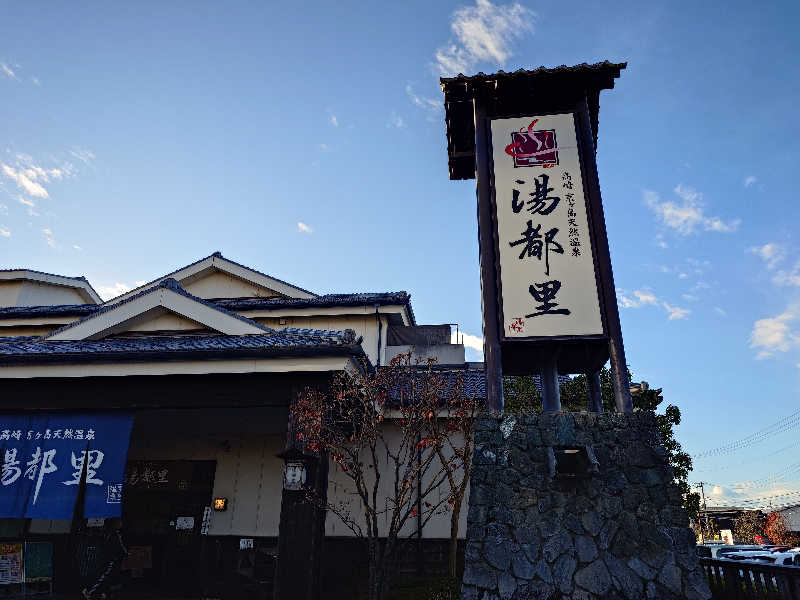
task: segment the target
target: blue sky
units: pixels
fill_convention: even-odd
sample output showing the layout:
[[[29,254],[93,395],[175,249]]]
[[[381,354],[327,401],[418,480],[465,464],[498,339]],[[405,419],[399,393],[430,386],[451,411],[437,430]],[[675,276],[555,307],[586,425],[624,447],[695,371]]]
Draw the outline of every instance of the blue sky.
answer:
[[[800,363],[800,267],[796,229],[800,212],[792,183],[799,157],[797,8],[791,3],[706,2],[505,3],[469,2],[307,2],[301,10],[287,3],[6,3],[0,31],[0,265],[86,276],[104,295],[113,295],[215,251],[320,293],[408,289],[420,323],[458,322],[477,348],[481,326],[474,182],[449,182],[439,75],[611,60],[630,62],[614,89],[601,95],[598,162],[627,353],[636,378],[649,381],[684,412],[678,436],[692,454],[719,447],[763,429],[798,410]],[[716,503],[800,489],[793,420],[782,431],[732,453],[697,459],[694,477],[718,486]]]

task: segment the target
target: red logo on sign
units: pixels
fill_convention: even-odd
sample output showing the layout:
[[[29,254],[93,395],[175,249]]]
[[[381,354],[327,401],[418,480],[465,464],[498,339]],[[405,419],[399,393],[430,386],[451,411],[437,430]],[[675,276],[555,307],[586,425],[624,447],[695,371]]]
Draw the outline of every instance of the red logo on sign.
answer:
[[[520,131],[511,133],[512,143],[505,148],[505,152],[514,158],[514,167],[523,167],[540,166],[545,168],[554,166],[558,164],[558,150],[556,140],[556,133],[554,129],[535,130],[534,126],[539,120],[535,119],[529,125],[527,129],[521,127]]]

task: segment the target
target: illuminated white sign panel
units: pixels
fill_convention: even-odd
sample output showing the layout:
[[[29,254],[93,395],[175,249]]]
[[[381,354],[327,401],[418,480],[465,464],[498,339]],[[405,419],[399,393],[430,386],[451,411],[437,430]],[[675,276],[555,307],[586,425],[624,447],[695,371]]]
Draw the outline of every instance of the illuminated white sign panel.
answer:
[[[593,253],[573,113],[560,114],[491,120],[491,127],[499,271],[500,299],[504,338],[579,336],[604,334],[595,273]]]

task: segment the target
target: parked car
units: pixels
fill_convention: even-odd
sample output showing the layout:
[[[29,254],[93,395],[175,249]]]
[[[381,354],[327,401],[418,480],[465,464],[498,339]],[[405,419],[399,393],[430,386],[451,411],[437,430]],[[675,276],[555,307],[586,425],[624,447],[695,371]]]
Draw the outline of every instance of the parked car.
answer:
[[[760,545],[726,545],[715,548],[717,549],[711,548],[715,558],[730,558],[734,555],[743,552],[760,552],[764,551],[764,546]]]
[[[783,566],[800,566],[800,553],[794,552],[773,552],[770,550],[764,550],[760,551],[745,551],[733,553],[725,557],[731,560],[742,561],[752,561],[778,565]]]
[[[774,564],[779,565],[800,567],[800,552],[778,552],[772,554],[775,559]]]

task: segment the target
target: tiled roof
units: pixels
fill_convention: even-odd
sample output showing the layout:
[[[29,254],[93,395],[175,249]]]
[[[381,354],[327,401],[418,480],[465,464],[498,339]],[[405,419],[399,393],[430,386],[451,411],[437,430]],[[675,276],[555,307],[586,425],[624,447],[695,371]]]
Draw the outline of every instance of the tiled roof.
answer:
[[[613,88],[615,79],[628,64],[604,61],[596,64],[583,64],[550,68],[542,67],[531,70],[522,69],[508,73],[501,71],[490,74],[479,73],[472,76],[459,75],[455,77],[439,79],[444,96],[446,130],[450,179],[471,179],[475,177],[475,132],[473,99],[487,94],[486,109],[490,118],[529,114],[531,98],[536,98],[542,106],[537,109],[543,114],[572,105],[577,98],[586,97],[595,145],[597,141],[599,102],[600,90]]]
[[[499,71],[491,74],[480,72],[475,75],[469,76],[459,73],[456,77],[440,78],[442,86],[452,83],[503,79],[510,78],[545,76],[568,74],[591,75],[595,74],[614,77],[619,77],[620,71],[626,68],[627,63],[613,63],[608,60],[592,64],[582,63],[577,65],[552,67],[541,66],[531,70],[521,68],[512,72]]]
[[[486,400],[486,378],[483,363],[468,363],[463,366],[457,365],[438,365],[431,368],[434,373],[445,376],[445,388],[453,387],[460,376],[463,381],[464,396],[468,398],[474,398],[482,400]],[[538,392],[542,391],[540,375],[533,375],[533,382]],[[559,375],[560,384],[570,381],[570,377],[566,375]],[[414,367],[421,375],[427,370],[426,366]]]
[[[0,307],[0,319],[33,318],[42,318],[66,316],[83,316],[91,314],[98,311],[100,307],[98,305],[86,304],[81,305],[60,305]]]
[[[357,293],[345,294],[327,294],[308,299],[280,298],[257,298],[225,299],[215,300],[219,305],[235,311],[256,310],[274,310],[288,308],[299,308],[308,307],[323,308],[343,306],[388,305],[408,305],[412,325],[416,322],[410,303],[411,295],[404,291],[398,292]]]
[[[185,297],[232,317],[247,323],[266,332],[272,332],[273,330],[269,328],[226,309],[214,303],[191,294],[182,288],[177,281],[171,278],[168,278],[161,281],[156,285],[146,289],[117,303],[101,307],[97,311],[64,326],[52,332],[44,337],[51,337],[63,331],[76,326],[99,315],[112,310],[124,304],[129,303],[143,296],[154,292],[159,289],[168,289]]]
[[[289,308],[323,308],[340,306],[389,305],[408,305],[413,324],[414,318],[410,303],[410,296],[406,291],[394,292],[339,294],[330,294],[308,299],[280,298],[250,298],[218,299],[210,302],[205,300],[203,302],[232,311],[259,310],[275,310]],[[117,305],[117,304],[106,307],[99,307],[95,305],[69,305],[18,307],[0,307],[0,319],[71,316],[86,316]]]
[[[57,274],[45,272],[27,268],[17,268],[13,269],[0,269],[0,273],[6,273],[18,271],[21,272],[27,272],[54,277],[58,277],[66,279],[71,279],[77,281],[82,281],[88,283],[88,280],[83,276],[68,276]]]
[[[110,338],[86,341],[48,341],[41,338],[20,338],[0,343],[0,364],[54,362],[85,362],[131,358],[146,360],[150,359],[271,357],[276,356],[346,355],[363,356],[363,351],[350,329],[343,332],[309,329],[288,328],[274,333],[238,336],[218,335],[131,337]]]
[[[288,286],[309,294],[316,295],[310,291],[267,274],[232,260],[223,256],[220,251],[216,251],[210,255],[202,258],[171,272],[160,278],[145,283],[135,289],[150,288],[153,282],[169,278],[178,273],[211,258],[217,257],[248,270]]]

